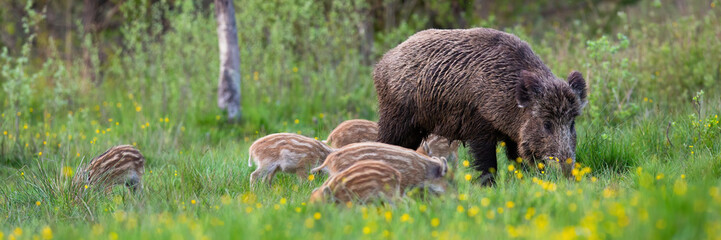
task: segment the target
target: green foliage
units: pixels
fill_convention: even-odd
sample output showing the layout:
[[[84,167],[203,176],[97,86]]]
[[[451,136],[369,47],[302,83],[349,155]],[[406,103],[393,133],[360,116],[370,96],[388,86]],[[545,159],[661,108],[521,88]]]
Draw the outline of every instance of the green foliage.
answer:
[[[586,50],[589,55],[590,61],[586,62],[584,67],[591,70],[587,76],[590,87],[588,112],[592,119],[608,122],[617,122],[626,120],[638,111],[638,106],[632,102],[632,97],[634,90],[638,84],[638,77],[632,73],[628,57],[620,56],[616,54],[622,50],[627,49],[630,43],[627,37],[619,33],[617,37],[618,42],[614,43],[605,36],[594,41],[590,40],[586,42]]]

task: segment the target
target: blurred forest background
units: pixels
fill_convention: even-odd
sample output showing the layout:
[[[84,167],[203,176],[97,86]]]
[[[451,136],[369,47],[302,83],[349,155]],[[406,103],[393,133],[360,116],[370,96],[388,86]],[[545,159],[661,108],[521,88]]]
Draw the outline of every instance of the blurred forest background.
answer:
[[[173,122],[164,129],[172,144],[182,144],[182,132],[192,127],[212,141],[229,135],[246,137],[269,132],[290,131],[316,136],[344,119],[355,118],[376,119],[376,99],[371,77],[372,65],[385,52],[418,31],[430,28],[456,28],[489,27],[514,33],[530,44],[557,76],[563,78],[572,70],[580,70],[589,82],[590,103],[583,116],[589,124],[611,127],[633,117],[649,115],[652,109],[671,114],[685,112],[696,92],[703,89],[716,103],[721,90],[721,33],[717,0],[631,0],[539,1],[517,0],[506,1],[368,0],[249,0],[235,1],[241,60],[241,81],[243,120],[239,125],[223,125],[223,114],[216,104],[218,69],[218,42],[212,1],[170,0],[37,0],[0,0],[0,48],[1,126],[5,132],[0,145],[4,156],[20,156],[46,149],[42,135],[51,138],[62,155],[75,155],[73,150],[63,149],[79,138],[86,143],[139,141],[136,132],[158,119]],[[126,129],[103,136],[107,129],[124,127],[118,121],[129,124]],[[289,127],[300,122],[299,129]]]

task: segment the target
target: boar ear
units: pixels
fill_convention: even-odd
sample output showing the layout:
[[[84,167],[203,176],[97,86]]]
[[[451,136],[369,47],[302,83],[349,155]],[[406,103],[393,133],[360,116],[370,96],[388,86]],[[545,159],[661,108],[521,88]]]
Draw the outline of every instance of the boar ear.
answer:
[[[460,144],[460,141],[456,140],[454,141],[452,141],[450,145],[450,148],[453,150],[457,150]]]
[[[567,81],[571,88],[574,92],[580,99],[582,104],[585,105],[587,96],[586,83],[581,73],[577,71],[574,71],[569,74]]]
[[[430,147],[427,141],[423,141],[421,146],[426,155],[429,156],[431,155],[430,148]]]
[[[540,84],[538,78],[531,71],[521,70],[520,76],[516,89],[516,99],[519,107],[524,108],[530,105],[535,97],[540,91]]]
[[[448,170],[448,162],[446,157],[442,157],[440,158],[441,160],[443,165],[442,170],[442,176],[445,176],[447,174]]]

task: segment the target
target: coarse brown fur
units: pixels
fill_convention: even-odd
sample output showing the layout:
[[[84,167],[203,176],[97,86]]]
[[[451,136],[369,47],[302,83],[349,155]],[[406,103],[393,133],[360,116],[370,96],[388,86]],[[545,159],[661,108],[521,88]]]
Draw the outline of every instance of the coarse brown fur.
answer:
[[[333,148],[341,148],[349,144],[364,142],[376,142],[378,138],[378,126],[376,122],[360,119],[346,120],[340,124],[332,131],[324,142],[328,144]],[[433,157],[445,157],[455,167],[458,156],[457,151],[461,141],[454,141],[452,142],[445,138],[437,135],[432,134],[426,137],[417,151],[422,154]]]
[[[492,172],[497,166],[495,149],[498,141],[507,142],[507,155],[510,160],[520,156],[528,163],[541,159],[570,159],[571,164],[562,164],[563,172],[568,174],[575,159],[575,137],[574,118],[580,114],[586,102],[586,84],[580,73],[574,71],[568,77],[568,82],[557,78],[524,41],[513,35],[492,29],[475,28],[454,30],[428,30],[419,32],[386,53],[376,65],[373,76],[379,102],[379,142],[387,143],[413,149],[417,148],[424,137],[431,133],[468,143],[471,153],[475,159],[474,167],[483,172],[480,178],[485,185],[494,183]]]
[[[376,160],[385,162],[400,172],[402,176],[401,189],[416,186],[427,180],[443,177],[447,171],[447,163],[445,158],[429,157],[418,153],[412,150],[392,145],[374,142],[362,142],[348,145],[328,155],[328,156],[323,164],[313,169],[312,172],[323,170],[330,175],[333,176],[346,169],[358,162],[369,160]]]
[[[248,164],[251,168],[253,160],[258,168],[251,174],[250,179],[251,186],[262,178],[270,185],[275,174],[279,170],[284,172],[295,173],[298,177],[302,179],[306,177],[309,169],[320,164],[333,150],[325,144],[315,139],[296,134],[288,133],[279,133],[266,136],[257,140],[250,146]]]
[[[92,160],[86,168],[80,171],[74,176],[73,181],[74,185],[80,187],[98,185],[105,187],[105,190],[108,191],[115,185],[123,184],[129,188],[133,193],[142,188],[142,177],[144,173],[144,168],[145,158],[137,149],[130,145],[121,145],[112,147],[102,154]]]
[[[400,172],[387,163],[380,161],[368,160],[358,162],[341,172],[331,177],[320,187],[314,190],[310,198],[309,202],[323,202],[329,200],[336,203],[344,203],[352,201],[356,201],[362,203],[378,199],[391,202],[400,196],[402,176]]]

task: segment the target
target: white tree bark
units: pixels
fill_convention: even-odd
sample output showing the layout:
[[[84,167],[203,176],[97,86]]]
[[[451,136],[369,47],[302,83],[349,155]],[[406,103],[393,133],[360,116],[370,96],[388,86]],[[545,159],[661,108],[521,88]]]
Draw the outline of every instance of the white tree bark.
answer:
[[[240,102],[241,97],[240,86],[240,61],[237,30],[236,25],[234,7],[231,0],[214,0],[217,25],[217,31],[219,44],[220,62],[220,70],[218,86],[218,106],[222,109],[226,110],[230,121],[239,120],[242,116],[242,110]]]

